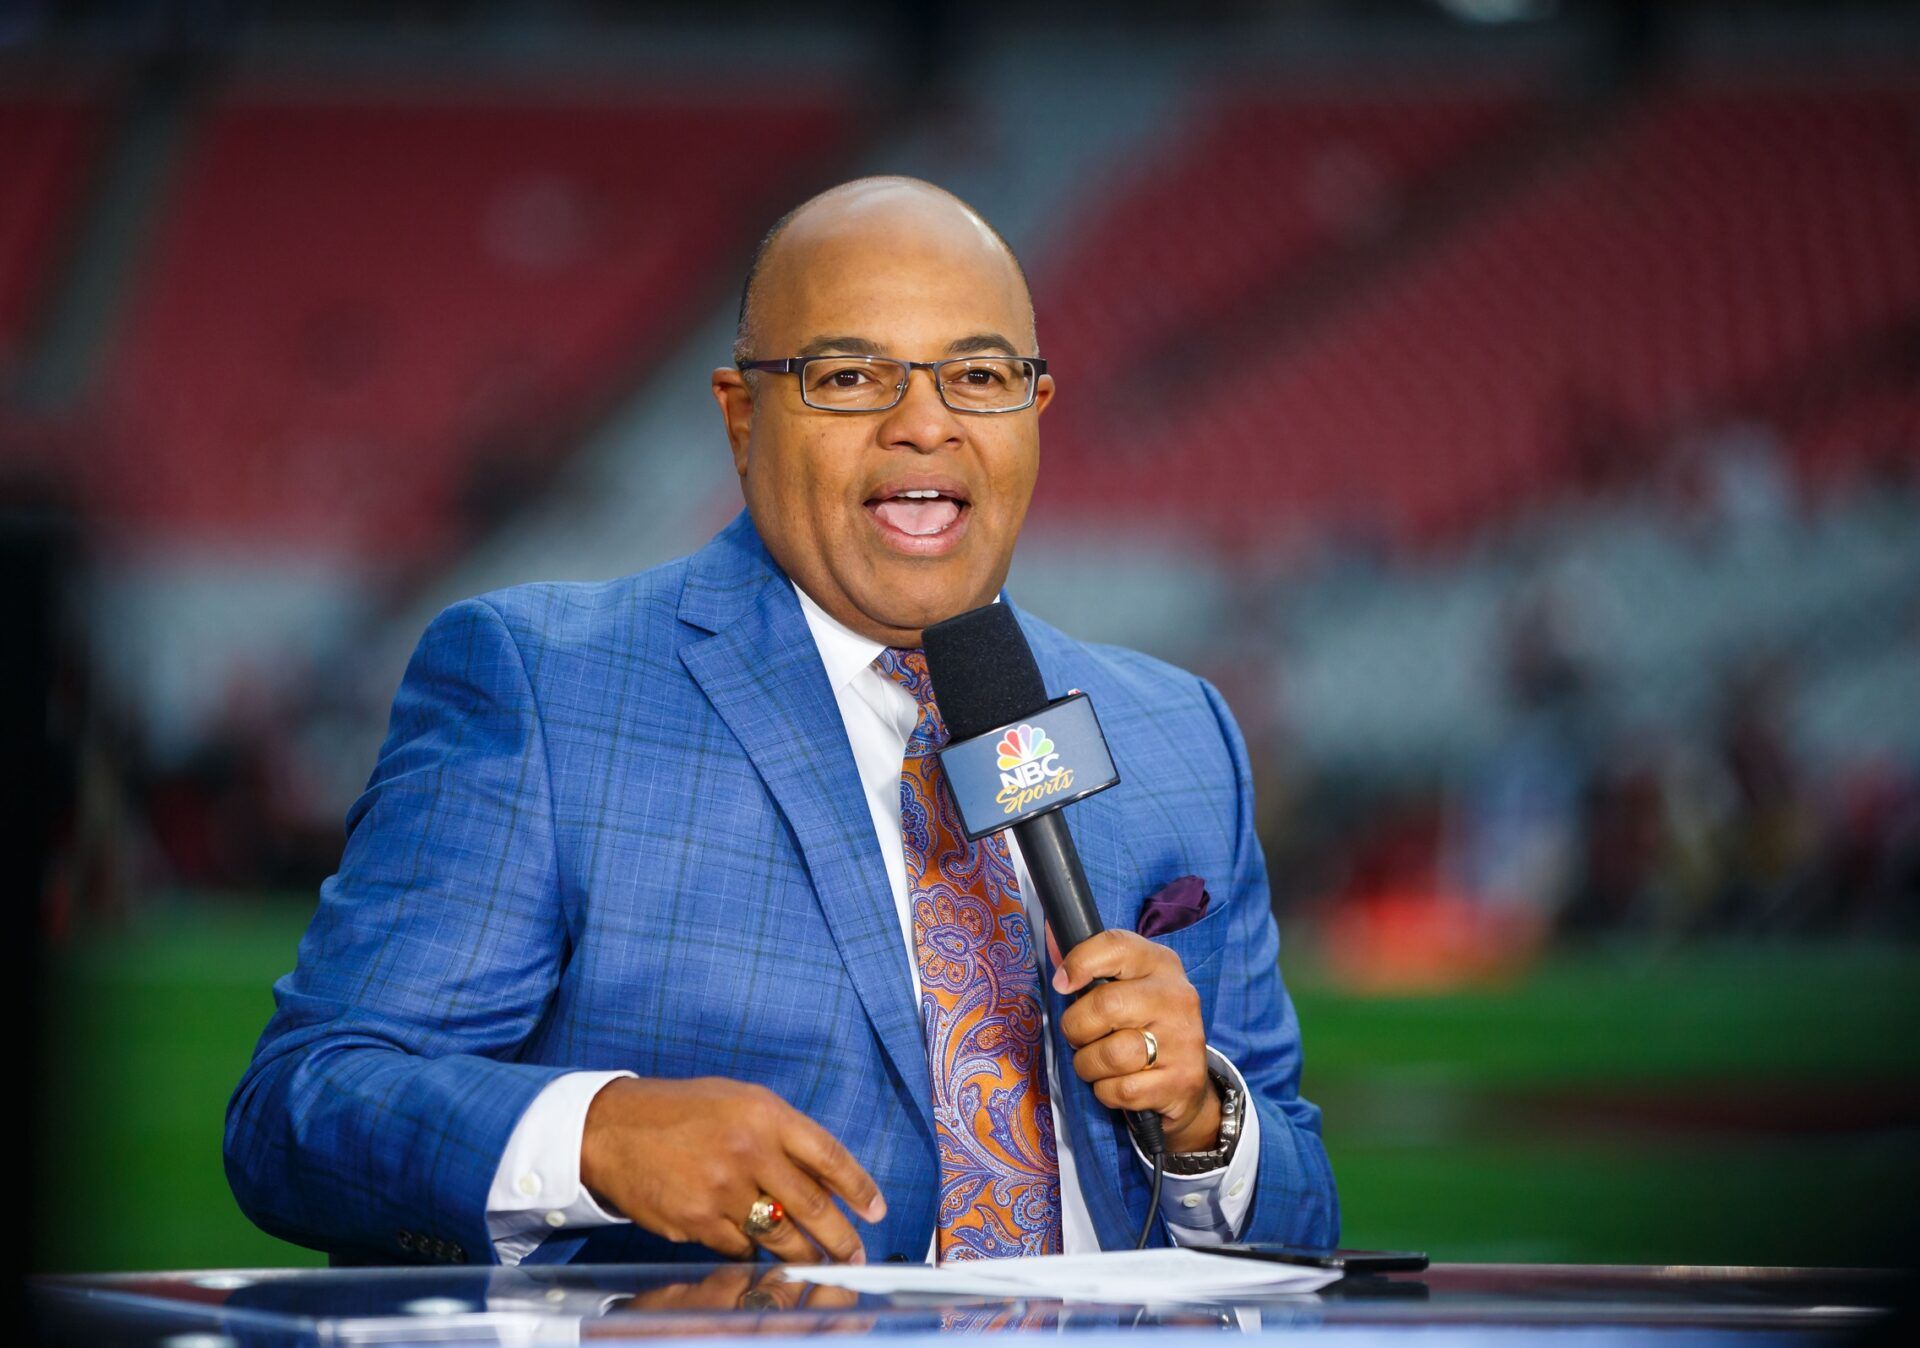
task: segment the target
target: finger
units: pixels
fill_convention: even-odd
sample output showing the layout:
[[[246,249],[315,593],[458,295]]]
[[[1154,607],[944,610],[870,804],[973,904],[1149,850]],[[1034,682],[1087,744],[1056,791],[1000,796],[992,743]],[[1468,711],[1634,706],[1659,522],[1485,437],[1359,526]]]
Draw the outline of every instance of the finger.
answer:
[[[1179,1109],[1178,1084],[1167,1074],[1150,1070],[1105,1079],[1092,1083],[1093,1094],[1107,1108],[1139,1112],[1169,1112]]]
[[[713,1217],[700,1222],[691,1234],[699,1243],[729,1259],[748,1259],[755,1254],[755,1246],[739,1226],[719,1217]]]
[[[1162,967],[1168,958],[1179,959],[1169,949],[1133,932],[1110,929],[1094,935],[1067,952],[1055,972],[1053,986],[1063,994],[1069,994],[1102,977],[1121,980],[1142,978]]]
[[[1159,1019],[1156,989],[1144,980],[1102,984],[1087,990],[1063,1012],[1060,1021],[1061,1032],[1076,1049],[1084,1047],[1119,1029],[1148,1025]]]
[[[1092,1083],[1106,1079],[1149,1070],[1149,1053],[1145,1033],[1139,1028],[1125,1027],[1112,1032],[1076,1051],[1073,1057],[1073,1069],[1082,1080]]]
[[[787,1155],[831,1192],[839,1195],[868,1222],[878,1222],[886,1215],[886,1204],[878,1186],[869,1174],[831,1134],[798,1111],[791,1111],[791,1117],[782,1138]]]
[[[1063,962],[1063,957],[1050,922],[1044,922],[1044,933],[1049,960],[1051,967],[1058,971]]]
[[[760,1247],[784,1263],[799,1264],[812,1264],[822,1262],[821,1252],[789,1217],[777,1223],[771,1231],[751,1237]]]
[[[833,1261],[847,1263],[865,1263],[864,1245],[831,1196],[814,1179],[783,1158],[768,1158],[759,1172],[759,1179],[766,1192],[784,1206],[788,1224],[795,1224]]]

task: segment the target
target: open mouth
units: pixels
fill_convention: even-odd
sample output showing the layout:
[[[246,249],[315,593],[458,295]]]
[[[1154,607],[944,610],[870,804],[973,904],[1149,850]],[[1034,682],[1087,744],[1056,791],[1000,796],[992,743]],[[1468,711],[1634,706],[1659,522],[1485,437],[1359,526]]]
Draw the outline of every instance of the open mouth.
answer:
[[[865,500],[864,506],[886,540],[900,549],[918,554],[941,551],[961,534],[972,504],[959,484],[946,482],[886,484]]]

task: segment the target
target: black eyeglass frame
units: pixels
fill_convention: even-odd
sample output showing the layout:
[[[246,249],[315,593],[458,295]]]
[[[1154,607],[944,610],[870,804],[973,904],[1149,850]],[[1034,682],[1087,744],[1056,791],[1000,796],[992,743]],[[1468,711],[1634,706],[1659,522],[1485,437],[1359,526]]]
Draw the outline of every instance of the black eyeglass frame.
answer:
[[[932,374],[938,396],[950,410],[967,414],[996,415],[1027,410],[1035,404],[1039,379],[1047,373],[1047,360],[1035,356],[979,354],[926,362],[905,361],[887,357],[827,354],[814,356],[739,362],[737,368],[741,370],[796,374],[799,378],[799,391],[803,402],[808,408],[834,413],[857,414],[892,410],[903,398],[914,369],[926,369]],[[906,369],[906,376],[895,386],[893,399],[884,405],[870,407],[833,407],[815,403],[808,399],[803,370],[813,361],[856,361],[865,363],[882,362]],[[983,360],[1011,360],[1029,365],[1032,369],[1025,401],[1017,405],[995,408],[957,406],[949,400],[941,373],[942,367]]]

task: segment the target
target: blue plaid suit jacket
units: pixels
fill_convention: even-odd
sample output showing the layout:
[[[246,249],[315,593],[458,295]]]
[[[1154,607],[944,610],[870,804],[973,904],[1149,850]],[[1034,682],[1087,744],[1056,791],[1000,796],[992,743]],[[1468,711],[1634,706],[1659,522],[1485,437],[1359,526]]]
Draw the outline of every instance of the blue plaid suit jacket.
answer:
[[[875,1177],[889,1201],[885,1221],[863,1233],[870,1256],[924,1257],[933,1228],[937,1185],[929,1071],[894,902],[838,709],[795,596],[744,514],[694,556],[606,584],[528,584],[451,606],[430,625],[408,667],[370,784],[349,813],[347,844],[228,1112],[224,1156],[239,1205],[266,1231],[354,1262],[492,1258],[484,1217],[490,1183],[515,1123],[542,1087],[567,1070],[626,1068],[645,1076],[718,1075],[764,1083],[837,1136]],[[1262,1155],[1245,1239],[1331,1246],[1339,1233],[1336,1197],[1314,1107],[1297,1094],[1301,1055],[1294,1011],[1283,987],[1243,743],[1220,697],[1205,681],[1133,652],[1079,643],[1020,614],[1049,690],[1086,689],[1098,707],[1123,783],[1066,811],[1106,925],[1132,930],[1144,898],[1177,876],[1202,876],[1215,901],[1202,920],[1166,936],[1200,994],[1210,1041],[1241,1068],[1260,1114]],[[1147,1184],[1118,1119],[1066,1070],[1063,1102],[1086,1198],[1103,1247],[1127,1247],[1146,1214]],[[657,1263],[712,1256],[623,1225],[550,1238],[533,1257]]]

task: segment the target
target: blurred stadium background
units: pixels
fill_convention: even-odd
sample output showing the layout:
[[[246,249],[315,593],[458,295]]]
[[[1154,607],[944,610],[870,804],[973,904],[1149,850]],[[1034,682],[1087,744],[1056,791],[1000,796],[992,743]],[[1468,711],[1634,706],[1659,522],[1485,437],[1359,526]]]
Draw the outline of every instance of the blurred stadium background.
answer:
[[[1076,6],[736,3],[713,12],[621,3],[14,3],[0,6],[0,515],[9,695],[27,714],[8,811],[43,840],[13,892],[37,1021],[41,1269],[315,1263],[245,1224],[220,1173],[221,1117],[372,760],[406,652],[441,605],[513,581],[625,574],[697,547],[738,508],[705,372],[727,358],[740,272],[758,232],[803,195],[860,172],[929,176],[975,203],[1022,252],[1060,389],[1013,593],[1079,635],[1142,647],[1214,677],[1253,741],[1286,975],[1303,1008],[1308,1094],[1323,1105],[1351,1243],[1464,1259],[1884,1263],[1913,1229],[1920,1159],[1920,27],[1902,5],[1403,0]]]

